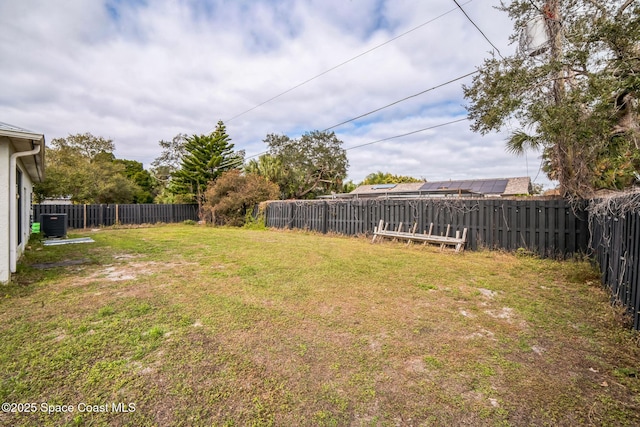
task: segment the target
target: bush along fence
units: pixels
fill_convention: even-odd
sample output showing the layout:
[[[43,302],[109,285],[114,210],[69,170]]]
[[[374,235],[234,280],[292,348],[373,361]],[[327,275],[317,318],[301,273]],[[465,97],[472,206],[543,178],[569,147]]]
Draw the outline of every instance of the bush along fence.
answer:
[[[587,251],[589,238],[587,216],[584,210],[574,210],[566,200],[448,199],[438,199],[319,201],[276,201],[267,203],[265,223],[268,227],[305,229],[325,233],[336,233],[348,235],[371,235],[381,219],[389,224],[388,229],[396,229],[402,222],[404,231],[415,226],[419,233],[429,229],[433,222],[432,234],[444,235],[448,226],[453,230],[468,229],[466,247],[473,250],[483,247],[513,251],[522,249],[545,257],[564,257]]]
[[[33,222],[40,222],[40,214],[67,214],[67,227],[79,229],[91,227],[110,226],[117,224],[139,224],[172,223],[182,222],[188,220],[198,221],[198,205],[194,204],[167,205],[157,204],[105,204],[83,205],[53,205],[35,204],[33,208]]]

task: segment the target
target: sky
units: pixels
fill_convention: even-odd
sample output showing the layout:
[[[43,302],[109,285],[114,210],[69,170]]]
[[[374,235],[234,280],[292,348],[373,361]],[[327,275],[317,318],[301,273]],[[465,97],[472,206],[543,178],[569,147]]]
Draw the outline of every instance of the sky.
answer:
[[[540,153],[515,156],[504,149],[509,130],[484,136],[470,131],[462,85],[471,83],[471,76],[448,83],[474,71],[498,49],[502,56],[515,55],[517,46],[508,42],[514,28],[506,13],[496,10],[500,0],[458,0],[468,19],[453,0],[22,0],[0,0],[0,121],[44,134],[47,141],[85,132],[114,140],[116,157],[139,161],[148,169],[161,150],[158,141],[171,139],[178,134],[208,134],[222,119],[236,148],[251,157],[266,151],[265,136],[276,133],[296,138],[308,131],[331,129],[343,143],[349,162],[348,178],[356,182],[377,171],[420,178],[430,181],[530,176],[535,183],[553,187],[540,169]],[[346,124],[336,125],[408,97],[412,98]]]

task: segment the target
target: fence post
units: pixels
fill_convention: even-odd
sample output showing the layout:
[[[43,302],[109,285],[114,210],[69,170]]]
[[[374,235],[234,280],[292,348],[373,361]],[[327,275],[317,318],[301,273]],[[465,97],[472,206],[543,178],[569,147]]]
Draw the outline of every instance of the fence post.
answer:
[[[328,219],[328,202],[324,200],[322,208],[322,231],[325,235],[327,233]]]

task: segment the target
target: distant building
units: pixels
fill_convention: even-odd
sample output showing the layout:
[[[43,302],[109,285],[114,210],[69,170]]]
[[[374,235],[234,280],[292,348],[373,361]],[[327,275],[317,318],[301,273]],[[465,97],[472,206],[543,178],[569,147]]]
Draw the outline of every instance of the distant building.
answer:
[[[34,183],[41,182],[44,178],[44,159],[45,139],[43,134],[27,130],[0,122],[0,208],[0,263],[0,283],[10,281],[11,273],[16,271],[17,260],[24,250],[29,239],[30,231],[31,208]]]
[[[71,196],[67,196],[65,197],[51,198],[47,198],[41,201],[40,204],[45,205],[72,205],[73,203],[71,199]]]
[[[530,195],[532,190],[531,181],[529,177],[465,180],[456,180],[410,183],[362,185],[349,193],[324,196],[324,198],[356,199],[369,198],[380,198],[384,199],[397,198],[423,198],[446,197],[509,197],[525,195]]]

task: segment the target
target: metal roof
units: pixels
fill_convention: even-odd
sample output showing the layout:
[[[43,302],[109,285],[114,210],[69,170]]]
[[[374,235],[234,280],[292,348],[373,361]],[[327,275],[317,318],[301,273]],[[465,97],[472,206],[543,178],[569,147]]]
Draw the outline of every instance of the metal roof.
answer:
[[[42,136],[36,132],[22,128],[2,122],[0,122],[0,131],[5,131],[29,134],[38,135]]]

